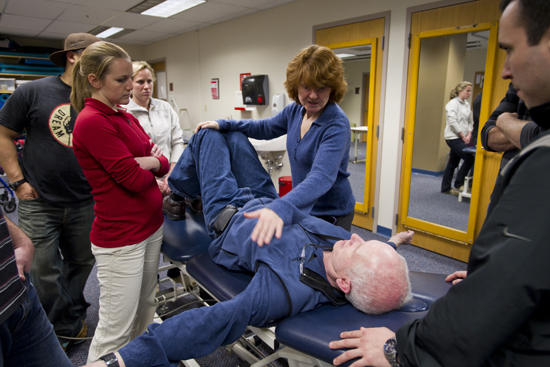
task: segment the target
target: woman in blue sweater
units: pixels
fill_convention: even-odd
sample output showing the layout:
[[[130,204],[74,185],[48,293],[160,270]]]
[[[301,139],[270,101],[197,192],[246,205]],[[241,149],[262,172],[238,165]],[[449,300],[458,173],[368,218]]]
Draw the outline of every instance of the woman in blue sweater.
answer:
[[[202,122],[197,127],[197,131],[204,128],[213,128],[221,131],[238,130],[255,139],[272,139],[287,134],[287,150],[291,167],[293,190],[283,197],[274,201],[261,210],[245,213],[246,218],[257,218],[258,222],[250,238],[261,246],[270,242],[274,235],[280,239],[284,225],[296,223],[310,214],[328,221],[349,231],[353,220],[355,201],[349,181],[348,163],[351,134],[349,120],[341,108],[337,105],[344,97],[347,85],[345,80],[342,62],[331,49],[317,45],[313,45],[300,51],[287,66],[285,87],[290,98],[294,101],[275,116],[261,120],[222,120]]]

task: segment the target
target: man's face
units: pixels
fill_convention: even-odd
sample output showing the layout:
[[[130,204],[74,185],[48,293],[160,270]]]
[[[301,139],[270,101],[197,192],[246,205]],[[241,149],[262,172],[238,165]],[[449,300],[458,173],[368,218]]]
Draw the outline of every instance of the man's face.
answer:
[[[335,243],[333,247],[332,256],[332,263],[334,270],[338,273],[347,268],[351,265],[353,258],[355,254],[365,243],[363,239],[356,234],[352,234],[350,240],[342,240]]]
[[[499,44],[501,48],[505,50],[507,55],[502,74],[502,79],[511,79],[519,97],[531,108],[550,101],[550,74],[548,71],[550,68],[550,32],[547,31],[538,45],[529,45],[528,38],[525,28],[520,24],[519,17],[520,11],[518,2],[514,1],[506,8],[501,17],[499,35]]]
[[[398,254],[390,246],[383,242],[373,240],[365,242],[362,238],[355,234],[353,234],[350,240],[344,241],[339,241],[333,246],[332,257],[332,265],[335,272],[340,276],[350,267],[351,267],[354,261],[359,258],[368,259],[368,263],[372,265],[377,262],[380,257],[388,253],[393,253]]]

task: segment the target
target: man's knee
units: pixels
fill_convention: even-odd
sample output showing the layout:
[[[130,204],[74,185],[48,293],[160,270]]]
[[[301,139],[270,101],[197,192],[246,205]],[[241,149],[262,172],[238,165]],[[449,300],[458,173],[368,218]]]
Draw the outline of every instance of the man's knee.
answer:
[[[217,144],[224,139],[223,134],[217,130],[213,129],[201,129],[192,136],[189,142],[187,149],[191,148],[192,149],[199,149],[204,143],[208,143]]]
[[[229,142],[239,142],[248,141],[248,139],[246,135],[243,132],[239,131],[228,131],[224,133],[225,139]]]

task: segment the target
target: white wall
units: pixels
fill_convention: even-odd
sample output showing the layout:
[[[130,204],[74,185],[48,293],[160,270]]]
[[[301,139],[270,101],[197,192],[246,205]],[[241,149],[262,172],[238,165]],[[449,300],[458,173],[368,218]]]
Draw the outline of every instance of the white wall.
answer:
[[[167,81],[174,84],[174,92],[169,92],[169,97],[175,97],[180,108],[188,108],[192,121],[222,118],[230,116],[234,118],[263,118],[271,116],[271,108],[261,106],[254,112],[243,113],[234,110],[234,93],[239,87],[239,74],[249,72],[253,74],[268,74],[270,94],[283,93],[286,67],[291,59],[300,49],[312,44],[313,26],[337,22],[390,11],[389,46],[387,50],[387,73],[384,109],[381,113],[382,127],[379,147],[381,156],[377,218],[377,225],[392,229],[397,203],[398,177],[401,149],[400,135],[404,120],[402,107],[405,94],[404,76],[407,38],[406,21],[407,8],[432,2],[432,0],[347,0],[343,1],[325,0],[300,0],[288,4],[175,37],[144,47],[142,57],[146,60],[166,59]],[[220,100],[212,100],[209,88],[211,78],[220,78]]]

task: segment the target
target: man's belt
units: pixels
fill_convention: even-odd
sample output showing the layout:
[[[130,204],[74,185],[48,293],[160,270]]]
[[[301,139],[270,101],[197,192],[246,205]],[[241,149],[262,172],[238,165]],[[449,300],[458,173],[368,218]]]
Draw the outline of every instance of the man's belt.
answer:
[[[213,223],[212,228],[216,233],[219,237],[227,227],[233,216],[237,213],[239,209],[231,205],[227,205],[220,213],[217,218]]]

